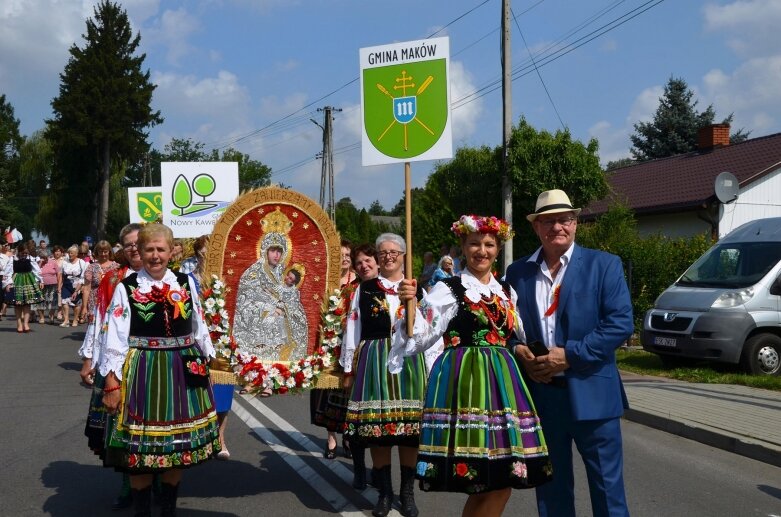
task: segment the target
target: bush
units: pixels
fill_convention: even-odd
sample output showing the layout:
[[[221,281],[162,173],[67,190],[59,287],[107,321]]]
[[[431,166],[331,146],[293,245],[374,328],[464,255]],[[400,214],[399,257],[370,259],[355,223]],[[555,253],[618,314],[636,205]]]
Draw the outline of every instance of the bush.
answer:
[[[657,297],[669,286],[700,256],[713,244],[709,236],[700,235],[689,238],[672,239],[660,234],[642,237],[638,234],[636,222],[632,210],[622,205],[613,205],[593,223],[582,224],[578,229],[577,240],[580,245],[609,252],[619,256],[623,262],[632,299],[636,328],[642,328],[642,320],[646,311],[652,307]]]

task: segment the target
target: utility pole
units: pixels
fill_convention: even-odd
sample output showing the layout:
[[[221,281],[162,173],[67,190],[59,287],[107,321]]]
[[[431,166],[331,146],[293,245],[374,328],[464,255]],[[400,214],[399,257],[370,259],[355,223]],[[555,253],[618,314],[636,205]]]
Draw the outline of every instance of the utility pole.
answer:
[[[343,110],[329,106],[317,110],[324,112],[323,126],[313,119],[309,119],[323,130],[323,149],[321,153],[318,153],[317,157],[322,159],[320,195],[319,202],[321,207],[327,211],[332,221],[335,220],[334,180],[333,165],[332,130],[333,115],[333,111],[340,112]],[[328,199],[326,199],[326,183],[327,185],[327,191]]]
[[[508,223],[513,224],[512,203],[512,187],[509,168],[509,147],[512,128],[512,86],[511,69],[510,4],[510,0],[502,0],[502,84],[503,114],[503,156],[502,165],[503,171],[502,186],[503,217]],[[512,262],[513,254],[512,238],[505,243],[503,250],[503,273],[507,268]]]

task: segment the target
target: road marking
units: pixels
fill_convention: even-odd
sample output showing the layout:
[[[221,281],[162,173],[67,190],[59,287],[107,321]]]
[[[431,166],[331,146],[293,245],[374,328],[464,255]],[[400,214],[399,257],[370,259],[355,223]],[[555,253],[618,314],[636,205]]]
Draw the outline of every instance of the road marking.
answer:
[[[340,491],[305,463],[299,456],[300,452],[289,448],[285,445],[255,417],[239,404],[234,404],[232,410],[262,440],[273,450],[338,512],[345,517],[354,517],[366,515],[341,495]],[[338,461],[326,460],[322,456],[322,449],[313,442],[297,429],[254,396],[241,396],[240,398],[255,408],[262,416],[270,421],[280,430],[297,443],[312,456],[316,458],[351,488],[352,480],[352,471]],[[378,499],[376,490],[368,488],[358,494],[374,505]],[[390,515],[400,515],[396,510],[392,509]]]

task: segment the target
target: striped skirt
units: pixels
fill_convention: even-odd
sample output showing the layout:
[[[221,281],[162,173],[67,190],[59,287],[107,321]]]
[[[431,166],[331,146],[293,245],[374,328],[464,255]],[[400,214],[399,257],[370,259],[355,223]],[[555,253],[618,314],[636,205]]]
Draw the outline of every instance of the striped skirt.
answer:
[[[356,353],[358,359],[354,370],[355,376],[347,407],[345,434],[351,440],[368,445],[384,446],[399,445],[417,447],[419,438],[422,403],[426,380],[426,371],[425,362],[422,354],[405,358],[402,371],[397,374],[390,374],[387,369],[387,359],[390,348],[390,338],[362,341]]]
[[[506,488],[530,488],[549,481],[552,473],[547,448],[538,416],[515,360],[506,349],[500,346],[447,347],[433,365],[425,399],[417,467],[417,475],[422,490],[476,493]]]
[[[170,468],[184,468],[201,463],[220,451],[217,419],[213,395],[208,376],[191,375],[187,365],[201,355],[197,345],[181,347],[130,348],[124,365],[119,412],[110,420],[104,464],[133,474],[158,471]]]
[[[313,425],[326,428],[329,432],[335,432],[342,433],[346,417],[348,397],[344,389],[316,389],[310,390],[310,423]]]
[[[33,307],[34,310],[53,311],[59,306],[58,299],[57,284],[45,284],[42,293],[42,300],[40,303],[36,303]]]
[[[88,446],[95,454],[102,458],[104,457],[105,449],[105,431],[108,414],[102,400],[103,396],[103,389],[105,385],[105,379],[96,369],[95,371],[85,430],[85,435],[88,440]]]
[[[43,295],[38,283],[33,273],[16,273],[14,276],[14,303],[19,306],[36,304],[43,301]]]

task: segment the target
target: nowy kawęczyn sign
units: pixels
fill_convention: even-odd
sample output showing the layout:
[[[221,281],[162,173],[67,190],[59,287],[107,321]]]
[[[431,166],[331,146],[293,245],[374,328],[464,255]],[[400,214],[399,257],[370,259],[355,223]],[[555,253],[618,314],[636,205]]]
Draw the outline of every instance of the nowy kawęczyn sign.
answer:
[[[162,162],[161,167],[161,188],[163,199],[163,223],[169,226],[177,238],[196,237],[211,233],[216,222],[228,206],[239,194],[238,167],[237,162]]]
[[[452,144],[449,87],[449,37],[405,42],[360,49],[362,125],[362,164],[366,166],[393,163],[452,158]]]

